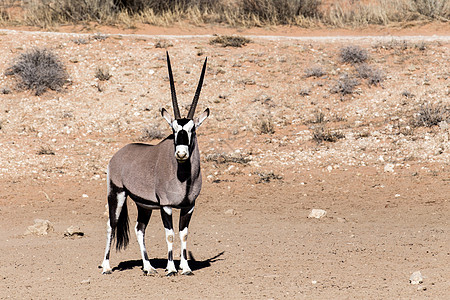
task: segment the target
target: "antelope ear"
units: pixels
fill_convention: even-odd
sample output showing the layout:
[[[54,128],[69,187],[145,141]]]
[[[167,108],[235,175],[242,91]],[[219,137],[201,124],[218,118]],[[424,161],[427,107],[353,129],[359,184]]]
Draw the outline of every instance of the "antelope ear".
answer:
[[[204,112],[199,115],[195,120],[195,127],[198,128],[202,123],[209,115],[210,112],[208,107]]]
[[[173,119],[169,113],[168,113],[166,109],[162,108],[161,110],[161,114],[163,118],[167,121],[170,126],[172,127]]]

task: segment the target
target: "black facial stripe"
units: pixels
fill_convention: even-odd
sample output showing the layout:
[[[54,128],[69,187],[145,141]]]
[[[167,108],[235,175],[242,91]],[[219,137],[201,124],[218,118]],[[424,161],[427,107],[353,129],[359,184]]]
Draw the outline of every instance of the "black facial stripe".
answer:
[[[192,120],[184,118],[182,119],[178,119],[176,120],[178,124],[178,125],[183,126],[185,125],[190,121]]]
[[[184,130],[180,130],[177,134],[176,145],[189,145],[189,140],[187,132]]]

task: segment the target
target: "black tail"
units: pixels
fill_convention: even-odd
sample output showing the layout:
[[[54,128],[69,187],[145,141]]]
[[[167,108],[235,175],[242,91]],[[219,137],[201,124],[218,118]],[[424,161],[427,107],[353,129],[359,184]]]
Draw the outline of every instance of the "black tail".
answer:
[[[112,228],[112,232],[114,238],[115,236],[116,240],[116,250],[119,251],[126,248],[129,243],[129,221],[127,205],[127,201],[124,202],[124,203],[118,220],[116,226],[111,226]]]

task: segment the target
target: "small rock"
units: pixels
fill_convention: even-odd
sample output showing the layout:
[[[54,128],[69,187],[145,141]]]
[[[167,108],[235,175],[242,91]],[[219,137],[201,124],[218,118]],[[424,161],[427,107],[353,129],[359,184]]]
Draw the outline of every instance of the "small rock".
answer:
[[[42,235],[47,235],[49,231],[50,232],[54,230],[53,228],[53,224],[48,220],[39,219],[35,219],[34,221],[34,225],[29,226],[25,232],[24,234],[27,235],[31,234]]]
[[[84,198],[88,198],[89,196],[86,194],[82,194],[83,199]]]
[[[79,283],[84,284],[90,284],[90,278],[83,280]]]
[[[318,219],[323,217],[326,216],[327,211],[320,209],[312,209],[312,210],[308,216],[308,218],[316,218]]]
[[[392,172],[393,174],[394,170],[394,165],[395,164],[389,163],[385,165],[384,168],[384,172]]]
[[[84,234],[80,229],[79,227],[74,226],[70,226],[69,229],[68,227],[64,233],[64,236],[68,237],[75,236],[84,236]]]
[[[442,121],[438,124],[440,128],[440,129],[445,130],[449,129],[449,125],[446,121]]]
[[[418,284],[423,283],[423,277],[420,271],[415,271],[417,272],[412,273],[412,275],[411,275],[409,280],[411,284]]]
[[[427,287],[425,286],[418,286],[417,289],[419,291],[426,291],[427,289]]]
[[[225,211],[225,215],[235,215],[236,213],[234,209],[227,209],[229,210]]]
[[[345,223],[346,221],[346,219],[344,218],[337,217],[337,221],[341,223]]]

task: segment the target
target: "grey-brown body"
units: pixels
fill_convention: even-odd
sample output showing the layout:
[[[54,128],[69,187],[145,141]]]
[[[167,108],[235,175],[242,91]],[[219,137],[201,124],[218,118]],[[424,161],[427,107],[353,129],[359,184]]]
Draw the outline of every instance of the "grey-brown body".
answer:
[[[109,165],[109,179],[112,184],[120,189],[124,189],[127,195],[139,205],[156,208],[163,206],[168,206],[177,208],[184,207],[191,207],[200,193],[202,182],[200,167],[200,158],[195,135],[193,138],[193,147],[190,161],[182,163],[178,163],[174,155],[175,150],[174,141],[174,136],[171,135],[156,145],[152,145],[136,143],[127,145],[118,151],[111,159]]]

